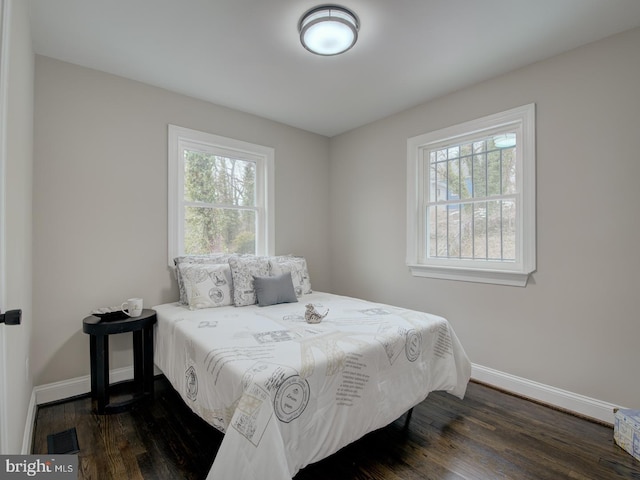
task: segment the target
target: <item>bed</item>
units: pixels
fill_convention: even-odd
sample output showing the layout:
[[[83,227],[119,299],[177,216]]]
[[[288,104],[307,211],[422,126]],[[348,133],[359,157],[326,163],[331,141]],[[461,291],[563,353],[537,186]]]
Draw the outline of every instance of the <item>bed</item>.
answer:
[[[462,399],[470,376],[470,362],[449,323],[443,317],[330,293],[312,292],[296,284],[294,300],[262,306],[256,303],[238,306],[234,302],[214,308],[194,308],[179,302],[155,306],[158,319],[155,332],[154,360],[187,405],[203,419],[225,434],[207,479],[279,480],[290,479],[304,466],[323,459],[369,432],[389,424],[426,398],[430,391],[443,390]],[[233,290],[241,290],[240,295],[248,293],[239,275],[225,277],[236,284],[226,293],[234,297]],[[305,318],[307,304],[324,316],[319,323],[308,323]],[[219,284],[227,273],[225,268],[223,275],[207,275],[211,282]],[[290,280],[297,275],[292,269],[288,274],[278,275]],[[221,295],[209,289],[209,296],[220,301]],[[269,266],[269,276],[279,270]]]

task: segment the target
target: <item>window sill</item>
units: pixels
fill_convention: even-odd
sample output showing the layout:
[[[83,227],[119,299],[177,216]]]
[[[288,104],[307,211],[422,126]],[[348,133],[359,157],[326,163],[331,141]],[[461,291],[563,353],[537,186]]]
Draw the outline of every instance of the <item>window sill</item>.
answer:
[[[413,276],[450,280],[492,284],[525,287],[531,272],[526,273],[520,272],[488,270],[474,269],[451,267],[439,267],[423,265],[408,265]]]

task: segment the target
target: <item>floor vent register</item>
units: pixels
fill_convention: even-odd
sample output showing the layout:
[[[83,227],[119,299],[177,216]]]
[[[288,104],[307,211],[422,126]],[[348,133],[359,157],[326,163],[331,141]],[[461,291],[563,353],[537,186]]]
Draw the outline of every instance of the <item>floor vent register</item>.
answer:
[[[74,454],[79,452],[78,442],[76,428],[72,428],[58,433],[51,434],[47,436],[48,454]]]

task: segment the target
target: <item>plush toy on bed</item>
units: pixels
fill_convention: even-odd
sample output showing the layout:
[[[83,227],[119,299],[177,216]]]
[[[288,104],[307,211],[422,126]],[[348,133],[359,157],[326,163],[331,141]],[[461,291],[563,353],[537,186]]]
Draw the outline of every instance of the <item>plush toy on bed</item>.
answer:
[[[324,314],[320,314],[315,308],[313,304],[307,304],[306,307],[305,318],[306,322],[311,324],[320,323],[324,317],[328,314],[329,310],[327,310]]]

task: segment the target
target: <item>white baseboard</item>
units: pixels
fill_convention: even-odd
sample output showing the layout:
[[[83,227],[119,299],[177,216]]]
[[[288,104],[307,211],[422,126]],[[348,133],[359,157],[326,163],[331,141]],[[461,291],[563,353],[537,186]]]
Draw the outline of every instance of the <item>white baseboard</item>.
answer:
[[[509,392],[541,402],[557,408],[570,411],[582,416],[588,417],[612,425],[614,421],[614,414],[613,410],[619,406],[533,381],[489,368],[478,365],[472,363],[472,379],[491,385]]]
[[[80,395],[86,394],[91,391],[91,379],[89,374],[84,376],[34,387],[36,398],[36,404],[40,405],[65,399]],[[116,383],[122,381],[133,379],[133,366],[111,370],[109,373],[109,379],[110,383]]]
[[[614,420],[613,409],[619,406],[571,392],[553,387],[476,364],[472,364],[472,379],[533,400],[540,402],[612,425]],[[91,384],[89,375],[35,387],[32,393],[26,421],[22,450],[23,454],[30,453],[37,406],[89,393]],[[110,382],[115,383],[133,378],[133,366],[110,370]],[[155,366],[155,375],[162,373]]]
[[[34,387],[32,391],[27,413],[23,438],[22,451],[23,456],[31,453],[33,434],[37,411],[37,406],[48,403],[66,399],[76,396],[86,394],[91,391],[91,383],[90,376],[86,375],[72,379]],[[133,379],[133,367],[126,367],[112,370],[109,372],[110,383]]]
[[[39,405],[58,401],[85,394],[90,393],[91,389],[91,381],[89,374],[84,376],[34,387],[36,398],[36,404]],[[110,370],[109,375],[109,382],[111,384],[133,379],[134,375],[133,365],[121,368]],[[162,373],[154,364],[154,375],[158,375]]]

